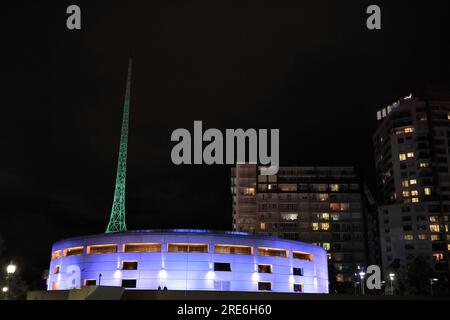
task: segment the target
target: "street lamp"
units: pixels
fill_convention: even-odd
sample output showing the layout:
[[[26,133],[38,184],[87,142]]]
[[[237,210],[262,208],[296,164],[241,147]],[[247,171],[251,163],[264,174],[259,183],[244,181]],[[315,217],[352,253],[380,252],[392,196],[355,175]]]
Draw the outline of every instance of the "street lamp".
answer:
[[[16,271],[17,268],[16,265],[15,265],[11,262],[7,267],[6,269],[8,276],[12,276]]]
[[[8,286],[6,287],[6,291],[3,291],[4,288],[2,288],[2,290],[5,294],[5,298],[10,296],[10,292],[9,288],[11,287],[11,280],[13,276],[17,269],[16,265],[14,265],[11,261],[10,263],[6,268],[7,276],[7,280]]]
[[[364,296],[365,294],[365,290],[364,286],[365,288],[364,279],[365,273],[364,271],[360,271],[359,274],[359,275],[361,279],[361,291]]]
[[[395,273],[389,273],[390,284],[391,294],[392,295],[394,294],[393,283],[393,282],[395,278]]]
[[[439,279],[435,278],[431,278],[429,279],[430,281],[431,297],[432,296],[434,295],[433,289],[433,285],[436,281],[437,283]]]
[[[6,299],[8,290],[8,287],[6,286],[5,285],[2,289],[2,293],[4,294],[4,298],[2,299]]]

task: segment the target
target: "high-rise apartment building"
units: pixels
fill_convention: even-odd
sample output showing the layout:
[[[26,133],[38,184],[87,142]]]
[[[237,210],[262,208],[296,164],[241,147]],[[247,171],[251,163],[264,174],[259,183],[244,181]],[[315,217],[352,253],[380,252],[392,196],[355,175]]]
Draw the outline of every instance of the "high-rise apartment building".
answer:
[[[276,175],[265,176],[258,174],[258,166],[249,164],[241,164],[232,169],[231,183],[233,198],[233,228],[238,231],[243,231],[261,234],[278,236],[287,239],[303,241],[323,247],[328,252],[330,280],[332,286],[331,290],[336,289],[341,292],[353,291],[356,268],[366,264],[366,252],[364,236],[362,184],[354,171],[354,167],[281,167]]]
[[[387,271],[394,262],[406,267],[417,257],[421,256],[428,260],[440,282],[448,284],[450,239],[449,227],[450,201],[450,97],[435,96],[422,99],[410,95],[385,108],[377,113],[379,125],[373,137],[379,204],[378,210],[383,269]]]

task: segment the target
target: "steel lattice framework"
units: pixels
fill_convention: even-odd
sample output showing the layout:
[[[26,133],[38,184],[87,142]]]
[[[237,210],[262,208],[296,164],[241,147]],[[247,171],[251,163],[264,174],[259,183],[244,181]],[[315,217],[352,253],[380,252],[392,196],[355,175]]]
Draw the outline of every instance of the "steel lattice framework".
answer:
[[[132,59],[130,58],[129,62],[127,80],[123,114],[121,133],[117,172],[115,186],[114,198],[109,222],[105,233],[122,232],[127,230],[126,226],[125,207],[125,197],[126,175],[127,158],[128,138],[129,116],[131,81],[132,65]]]

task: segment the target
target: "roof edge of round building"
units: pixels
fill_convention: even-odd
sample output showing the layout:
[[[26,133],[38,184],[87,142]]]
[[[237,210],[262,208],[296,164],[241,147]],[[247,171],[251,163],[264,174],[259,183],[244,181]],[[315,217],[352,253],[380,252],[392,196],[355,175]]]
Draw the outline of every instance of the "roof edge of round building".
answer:
[[[274,236],[264,235],[245,232],[237,231],[218,230],[204,229],[138,229],[134,230],[130,230],[122,232],[103,233],[80,236],[67,238],[58,240],[53,243],[54,244],[67,241],[103,237],[112,237],[129,235],[136,234],[151,234],[155,235],[174,234],[198,235],[202,234],[206,235],[227,236],[249,238],[254,238],[278,241],[294,243],[300,243],[314,247],[321,248],[322,247],[305,242],[296,240],[292,240]]]

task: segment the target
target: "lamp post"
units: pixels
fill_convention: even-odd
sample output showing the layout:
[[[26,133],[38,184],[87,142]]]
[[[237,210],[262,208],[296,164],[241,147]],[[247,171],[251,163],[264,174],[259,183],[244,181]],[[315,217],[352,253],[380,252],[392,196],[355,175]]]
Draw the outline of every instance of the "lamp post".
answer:
[[[390,285],[390,286],[391,295],[395,295],[394,294],[393,282],[395,278],[395,273],[389,273]]]
[[[7,287],[5,287],[1,290],[5,293],[5,297],[10,298],[10,296],[11,280],[15,273],[17,268],[11,261],[10,264],[6,267],[7,277],[7,283],[8,283]],[[3,290],[6,288],[6,291]]]
[[[431,296],[435,295],[434,294],[433,288],[433,284],[439,280],[436,278],[430,278],[429,281],[430,279],[430,284]]]
[[[2,288],[2,292],[4,296],[3,299],[6,300],[7,294],[7,293],[9,289],[7,286],[5,286]]]
[[[365,286],[364,279],[365,273],[364,271],[360,271],[359,274],[361,281],[361,291],[364,296],[365,294]]]

